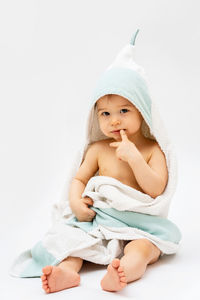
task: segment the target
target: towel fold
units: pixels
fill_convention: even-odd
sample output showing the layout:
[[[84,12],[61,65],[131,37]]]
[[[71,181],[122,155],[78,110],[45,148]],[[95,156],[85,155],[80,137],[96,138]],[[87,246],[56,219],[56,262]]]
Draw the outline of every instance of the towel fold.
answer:
[[[81,197],[87,196],[91,197],[95,203],[90,207],[97,213],[91,222],[79,222],[73,213],[65,215],[57,222],[52,227],[45,235],[43,239],[36,244],[33,248],[22,253],[16,260],[11,268],[10,274],[14,276],[25,277],[37,277],[42,275],[42,268],[47,265],[58,265],[61,261],[69,256],[77,256],[85,260],[100,264],[109,264],[113,258],[122,256],[125,242],[131,240],[145,238],[149,240],[159,248],[162,254],[171,254],[176,252],[179,246],[179,242],[181,238],[181,234],[177,226],[167,219],[154,214],[154,207],[149,198],[147,199],[145,194],[139,192],[113,178],[105,176],[94,176],[89,181]],[[134,212],[137,207],[140,202],[140,211],[142,211],[142,205],[145,209],[147,204],[152,204],[148,206],[149,214]]]

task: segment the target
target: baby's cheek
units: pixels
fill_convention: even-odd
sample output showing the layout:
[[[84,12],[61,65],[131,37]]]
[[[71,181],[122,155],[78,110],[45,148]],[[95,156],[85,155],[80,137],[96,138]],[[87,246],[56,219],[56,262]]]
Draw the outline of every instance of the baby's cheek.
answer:
[[[105,125],[101,125],[100,128],[102,132],[107,132],[108,131]]]

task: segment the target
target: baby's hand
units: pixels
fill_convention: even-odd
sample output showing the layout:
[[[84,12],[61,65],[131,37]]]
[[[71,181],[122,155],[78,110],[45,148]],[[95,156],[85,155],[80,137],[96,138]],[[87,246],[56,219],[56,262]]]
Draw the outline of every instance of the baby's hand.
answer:
[[[119,160],[124,160],[122,161],[128,162],[133,156],[134,158],[136,157],[139,155],[140,155],[138,150],[133,142],[129,140],[127,136],[125,131],[124,130],[120,130],[121,140],[120,142],[113,142],[109,144],[112,147],[116,147],[116,155]]]
[[[75,214],[78,221],[83,222],[88,222],[92,221],[96,214],[96,212],[89,208],[88,205],[93,205],[93,201],[92,199],[88,197],[83,197],[85,198],[81,198],[76,207],[74,211],[74,215]]]

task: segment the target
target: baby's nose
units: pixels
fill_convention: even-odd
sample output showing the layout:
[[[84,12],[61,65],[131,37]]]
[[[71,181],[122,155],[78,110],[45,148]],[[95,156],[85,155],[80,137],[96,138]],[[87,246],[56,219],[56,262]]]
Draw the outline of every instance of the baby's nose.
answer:
[[[115,126],[119,124],[120,124],[120,120],[118,119],[113,119],[111,122],[112,125]]]

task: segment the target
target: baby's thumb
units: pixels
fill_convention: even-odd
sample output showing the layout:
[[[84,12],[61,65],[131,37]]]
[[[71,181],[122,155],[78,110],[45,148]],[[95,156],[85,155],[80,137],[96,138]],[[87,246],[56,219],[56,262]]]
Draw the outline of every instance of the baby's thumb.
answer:
[[[83,198],[85,204],[92,205],[93,205],[94,201],[90,198],[86,197],[88,198]]]

